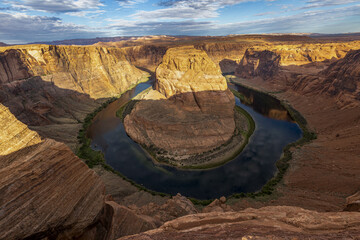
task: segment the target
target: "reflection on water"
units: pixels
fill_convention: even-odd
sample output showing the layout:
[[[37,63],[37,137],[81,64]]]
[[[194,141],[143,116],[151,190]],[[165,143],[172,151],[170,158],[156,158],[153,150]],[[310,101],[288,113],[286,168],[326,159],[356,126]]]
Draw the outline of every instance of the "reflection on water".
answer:
[[[281,104],[279,100],[268,95],[262,93],[239,85],[235,85],[229,82],[229,87],[236,90],[241,93],[245,97],[241,101],[241,103],[252,107],[256,111],[260,113],[265,116],[276,119],[281,120],[289,121],[293,121],[293,120],[288,112]]]
[[[279,118],[289,120],[279,102],[253,93],[246,96],[250,99],[248,104],[253,103],[253,106],[243,105],[237,97],[235,103],[245,109],[253,118],[256,124],[256,128],[248,144],[240,155],[230,162],[215,169],[196,171],[178,169],[166,166],[156,166],[141,147],[129,138],[126,133],[120,119],[116,117],[116,111],[125,103],[140,92],[151,85],[147,83],[142,83],[132,90],[126,93],[118,100],[114,102],[96,116],[88,134],[92,139],[92,147],[104,152],[106,162],[116,170],[138,183],[152,190],[174,194],[179,192],[186,196],[204,199],[226,196],[236,192],[253,192],[259,190],[274,174],[276,170],[275,163],[281,156],[283,148],[288,144],[295,141],[301,137],[301,131],[297,124],[290,121],[279,120]]]

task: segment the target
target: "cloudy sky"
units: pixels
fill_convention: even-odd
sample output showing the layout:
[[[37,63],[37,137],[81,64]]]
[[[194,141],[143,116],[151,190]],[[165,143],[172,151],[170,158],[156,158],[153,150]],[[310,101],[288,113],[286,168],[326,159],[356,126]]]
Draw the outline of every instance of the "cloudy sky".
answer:
[[[360,0],[223,0],[0,0],[0,41],[8,43],[23,43],[69,39],[120,36],[165,35],[220,35],[254,33],[335,33],[360,32]]]

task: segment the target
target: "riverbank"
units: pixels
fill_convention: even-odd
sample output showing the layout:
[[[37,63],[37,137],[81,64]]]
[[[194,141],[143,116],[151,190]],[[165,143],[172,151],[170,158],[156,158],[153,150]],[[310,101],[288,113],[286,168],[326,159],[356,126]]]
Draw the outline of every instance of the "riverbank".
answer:
[[[357,174],[360,170],[360,150],[357,146],[358,138],[360,135],[360,130],[358,118],[360,114],[360,109],[356,108],[345,109],[341,109],[336,105],[335,99],[324,94],[308,95],[300,94],[290,89],[283,82],[265,81],[258,79],[242,79],[241,84],[246,87],[271,94],[281,101],[291,106],[299,112],[306,119],[308,129],[312,132],[316,131],[317,139],[311,141],[299,147],[290,147],[292,158],[282,180],[277,184],[271,198],[265,197],[247,198],[230,200],[234,210],[238,210],[250,207],[257,208],[272,205],[290,205],[320,211],[341,211],[344,207],[346,198],[358,191],[360,182]]]
[[[286,101],[282,100],[281,104],[288,112],[294,121],[298,124],[301,129],[303,134],[301,139],[293,143],[288,144],[284,149],[282,156],[276,163],[277,171],[274,177],[265,184],[260,191],[253,193],[249,193],[245,194],[241,193],[234,194],[229,198],[242,198],[249,197],[254,198],[268,196],[274,193],[278,184],[282,181],[285,174],[290,165],[290,161],[293,157],[293,153],[292,149],[301,147],[306,144],[317,138],[316,133],[310,130],[307,123],[306,119]],[[268,92],[259,90],[242,84],[242,80],[234,76],[229,77],[226,78],[232,83],[259,93],[265,94],[275,98],[277,97]],[[232,90],[235,96],[236,96],[240,99],[246,100],[246,98],[240,93],[234,90]]]
[[[251,199],[260,197],[266,195],[267,197],[270,193],[270,191],[265,188],[264,187],[262,192],[254,193],[246,193],[248,194],[242,193],[233,195],[233,199],[238,198],[243,198],[250,197]],[[191,199],[194,203],[199,204],[207,204],[211,201],[207,200],[203,200]],[[109,166],[104,167],[109,171],[120,176],[122,176],[121,174],[114,170]],[[141,185],[140,184],[138,189],[141,190],[148,191],[143,188],[145,187]],[[152,195],[148,195],[150,196],[159,194],[161,194],[150,190],[149,192],[152,192]],[[272,181],[271,180],[270,185],[271,187],[274,183],[274,181]],[[132,181],[127,179],[129,181],[135,183]],[[127,178],[123,178],[125,179]],[[108,169],[109,168],[111,169]]]
[[[153,145],[150,146],[140,145],[148,154],[156,165],[164,165],[174,167],[178,169],[195,170],[200,170],[216,168],[232,160],[239,155],[247,144],[251,136],[255,129],[255,123],[251,116],[243,109],[238,106],[234,106],[234,113],[235,129],[231,138],[225,143],[209,151],[192,155],[185,155],[179,156],[157,147]],[[135,105],[140,100],[132,100],[117,111],[117,116],[121,118],[123,122],[126,115],[130,113]],[[133,99],[139,99],[137,97]],[[146,94],[147,90],[144,91]]]

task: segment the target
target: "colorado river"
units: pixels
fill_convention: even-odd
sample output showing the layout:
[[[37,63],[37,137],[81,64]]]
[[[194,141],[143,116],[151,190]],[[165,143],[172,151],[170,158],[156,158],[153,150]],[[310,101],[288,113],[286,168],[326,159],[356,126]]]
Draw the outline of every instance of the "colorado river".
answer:
[[[172,167],[155,165],[147,154],[140,146],[127,136],[120,118],[116,118],[116,111],[133,97],[152,85],[148,83],[141,83],[135,88],[125,93],[117,100],[103,110],[95,117],[88,134],[92,141],[92,148],[103,152],[107,163],[120,173],[151,190],[173,194],[180,193],[185,196],[203,199],[216,198],[242,192],[253,192],[259,190],[267,181],[273,177],[276,171],[275,162],[280,159],[283,149],[286,145],[299,139],[302,135],[301,130],[297,124],[293,122],[277,100],[266,95],[244,88],[232,85],[230,87],[238,90],[246,96],[246,105],[236,98],[236,104],[244,109],[251,115],[255,122],[256,128],[248,144],[240,154],[233,160],[217,168],[206,170],[180,170]]]

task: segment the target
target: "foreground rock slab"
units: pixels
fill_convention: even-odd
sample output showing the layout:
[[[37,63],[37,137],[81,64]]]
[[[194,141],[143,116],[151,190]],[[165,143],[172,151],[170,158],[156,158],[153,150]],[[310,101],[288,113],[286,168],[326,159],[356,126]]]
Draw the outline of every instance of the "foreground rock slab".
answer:
[[[232,212],[220,213],[216,212],[196,214],[182,217],[166,223],[160,228],[136,235],[120,238],[123,240],[138,239],[136,240],[175,239],[274,239],[355,239],[360,236],[360,213],[356,212],[332,212],[322,213],[311,211],[296,207],[278,206],[280,207],[266,207],[259,209],[249,209],[239,212]]]
[[[65,239],[71,239],[82,234],[86,228],[95,222],[103,207],[105,190],[104,185],[98,176],[83,163],[80,159],[76,157],[66,145],[52,140],[45,140],[44,142],[18,151],[8,155],[0,156],[0,239],[8,239],[6,240],[29,238],[40,239],[46,237]]]

